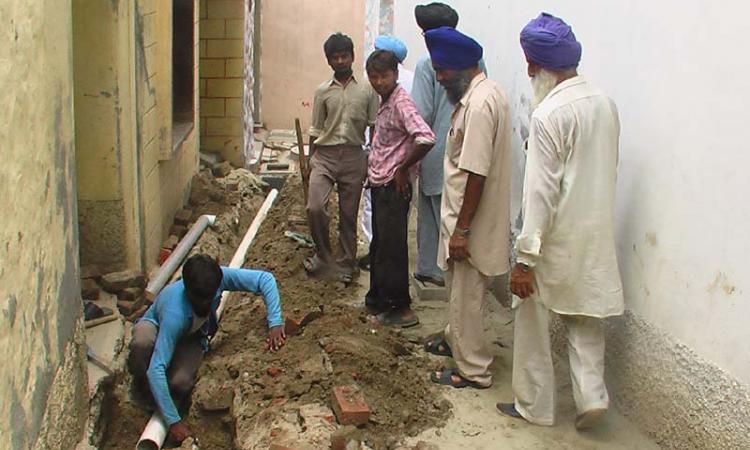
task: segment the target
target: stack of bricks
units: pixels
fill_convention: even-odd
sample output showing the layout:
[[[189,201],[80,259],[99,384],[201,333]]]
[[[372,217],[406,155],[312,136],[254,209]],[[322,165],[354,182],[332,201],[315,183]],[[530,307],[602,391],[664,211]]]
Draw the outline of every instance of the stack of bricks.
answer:
[[[239,167],[243,166],[243,118],[244,52],[244,0],[200,0],[200,90],[201,150],[221,153],[225,159]]]

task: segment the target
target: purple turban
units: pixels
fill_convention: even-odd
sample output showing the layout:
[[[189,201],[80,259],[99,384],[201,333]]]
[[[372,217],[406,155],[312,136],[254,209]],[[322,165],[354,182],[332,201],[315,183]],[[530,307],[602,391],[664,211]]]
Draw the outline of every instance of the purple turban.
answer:
[[[374,48],[377,50],[391,51],[395,55],[399,62],[403,63],[407,55],[407,47],[401,40],[393,36],[385,35],[379,35],[374,42]]]
[[[436,29],[430,30],[424,33],[427,47],[434,67],[446,69],[461,70],[476,66],[479,62],[483,54],[483,50],[479,43],[470,37],[450,27],[441,27]]]
[[[581,44],[577,40],[570,26],[560,19],[548,13],[541,13],[538,17],[530,21],[522,30],[520,36],[521,45],[528,61],[551,70],[563,70],[577,67],[581,58],[582,50]]]

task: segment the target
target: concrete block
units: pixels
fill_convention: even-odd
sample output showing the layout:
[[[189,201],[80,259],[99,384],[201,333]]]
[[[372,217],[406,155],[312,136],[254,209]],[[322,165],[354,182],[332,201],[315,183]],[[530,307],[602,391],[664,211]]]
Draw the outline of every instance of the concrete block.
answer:
[[[244,19],[236,19],[226,20],[226,37],[229,38],[244,39],[244,32],[245,30]]]
[[[227,37],[226,34],[225,20],[221,19],[201,19],[200,22],[200,39],[221,39]]]
[[[226,77],[244,77],[244,60],[241,58],[233,58],[231,59],[226,59]]]
[[[345,425],[353,425],[357,426],[366,424],[369,420],[370,416],[370,410],[359,388],[353,384],[348,386],[337,386],[333,388],[332,399],[332,408],[340,424]]]
[[[243,0],[209,0],[207,3],[207,18],[242,18],[244,13]]]
[[[200,0],[199,7],[199,18],[204,19],[208,17],[207,12],[207,0]]]
[[[240,58],[244,56],[244,44],[242,40],[238,39],[212,39],[210,40],[206,40],[206,57],[211,58]]]
[[[411,282],[416,292],[417,297],[421,300],[426,300],[445,301],[448,299],[447,295],[447,291],[445,287],[441,287],[419,281],[412,277]]]
[[[204,97],[200,99],[200,114],[202,118],[209,117],[225,117],[225,98],[208,98]]]
[[[100,293],[100,288],[98,284],[92,278],[82,279],[81,288],[81,297],[86,300],[98,300]]]
[[[207,55],[207,41],[205,40],[200,40],[199,43],[199,57],[204,59]]]
[[[222,78],[226,76],[225,69],[225,59],[211,59],[201,58],[200,63],[199,74],[200,78]]]
[[[206,79],[206,94],[202,94],[202,96],[215,98],[220,97],[228,97],[241,98],[244,92],[243,81],[242,79]]]
[[[175,214],[174,219],[174,223],[178,225],[182,225],[186,226],[190,223],[193,213],[193,211],[189,209],[181,209]]]
[[[207,134],[210,136],[241,136],[243,124],[241,118],[207,118]]]
[[[113,293],[117,293],[127,288],[134,287],[144,287],[146,282],[145,274],[138,270],[134,269],[110,273],[101,277],[101,286],[108,292]]]
[[[117,293],[118,300],[134,301],[141,297],[143,293],[143,289],[139,287],[128,287]]]

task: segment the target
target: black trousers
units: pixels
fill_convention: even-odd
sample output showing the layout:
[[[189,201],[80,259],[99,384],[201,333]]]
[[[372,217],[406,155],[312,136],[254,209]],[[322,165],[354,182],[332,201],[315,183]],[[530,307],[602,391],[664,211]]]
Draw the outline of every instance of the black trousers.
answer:
[[[408,266],[408,244],[407,240],[408,222],[408,214],[411,197],[411,185],[407,197],[398,193],[394,182],[386,185],[371,188],[372,208],[372,222],[373,236],[370,246],[370,289],[366,296],[365,301],[367,306],[383,312],[392,309],[402,309],[410,306],[411,302],[409,293]]]

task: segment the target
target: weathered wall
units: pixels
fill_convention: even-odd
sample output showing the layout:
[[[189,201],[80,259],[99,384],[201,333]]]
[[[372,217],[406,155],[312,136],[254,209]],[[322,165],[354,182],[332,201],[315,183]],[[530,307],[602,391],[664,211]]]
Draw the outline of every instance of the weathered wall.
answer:
[[[668,448],[747,448],[750,420],[746,407],[750,374],[750,328],[745,324],[750,311],[748,292],[750,273],[746,268],[747,228],[750,212],[743,204],[750,182],[743,169],[750,163],[744,108],[750,89],[742,76],[750,67],[747,58],[737,58],[747,43],[744,21],[750,5],[739,1],[719,2],[605,2],[581,0],[556,2],[550,12],[567,19],[583,44],[582,74],[613,96],[620,110],[622,129],[617,202],[617,246],[629,315],[609,324],[608,374],[616,401]],[[531,92],[518,39],[519,30],[550,3],[541,1],[507,2],[452,0],[461,17],[459,27],[482,42],[490,77],[502,83],[508,91],[512,106],[515,151],[526,136]],[[421,54],[425,45],[413,18],[414,0],[396,0],[395,33]],[[417,61],[410,56],[407,65]]]
[[[201,24],[200,39],[200,81],[202,90],[200,102],[201,130],[200,148],[207,151],[218,152],[235,166],[244,167],[243,108],[245,57],[245,12],[248,6],[244,0],[202,0],[200,11]]]
[[[140,266],[140,231],[137,212],[138,206],[135,140],[135,123],[133,81],[133,5],[128,2],[73,0],[73,39],[76,129],[75,133],[78,205],[82,265],[97,264],[108,270]]]
[[[261,14],[261,64],[261,103],[260,120],[270,129],[274,128],[293,129],[295,117],[301,118],[303,131],[309,128],[312,111],[312,105],[315,88],[321,83],[332,76],[332,72],[326,61],[322,45],[330,34],[340,31],[350,36],[354,42],[355,61],[354,67],[361,67],[364,56],[362,52],[364,42],[365,2],[358,0],[318,0],[282,1],[266,0],[260,2]]]
[[[149,0],[130,0],[115,2],[104,0],[74,0],[74,13],[76,104],[76,143],[80,150],[77,155],[80,228],[82,247],[81,256],[83,263],[98,263],[106,268],[147,267],[156,263],[161,243],[168,233],[174,213],[184,205],[192,176],[197,169],[198,101],[198,0],[194,0],[194,58],[193,77],[195,113],[186,138],[174,130],[172,108],[173,85],[172,80],[172,2]]]
[[[4,216],[0,224],[0,296],[3,302],[0,317],[0,348],[6,350],[0,372],[0,410],[5,414],[0,426],[0,449],[73,448],[80,437],[86,413],[86,376],[83,367],[81,309],[80,301],[73,134],[73,100],[71,2],[67,0],[30,1],[6,0],[0,3],[0,12],[4,25],[0,42],[0,107],[0,139],[3,143],[3,163],[0,167],[0,200]]]

